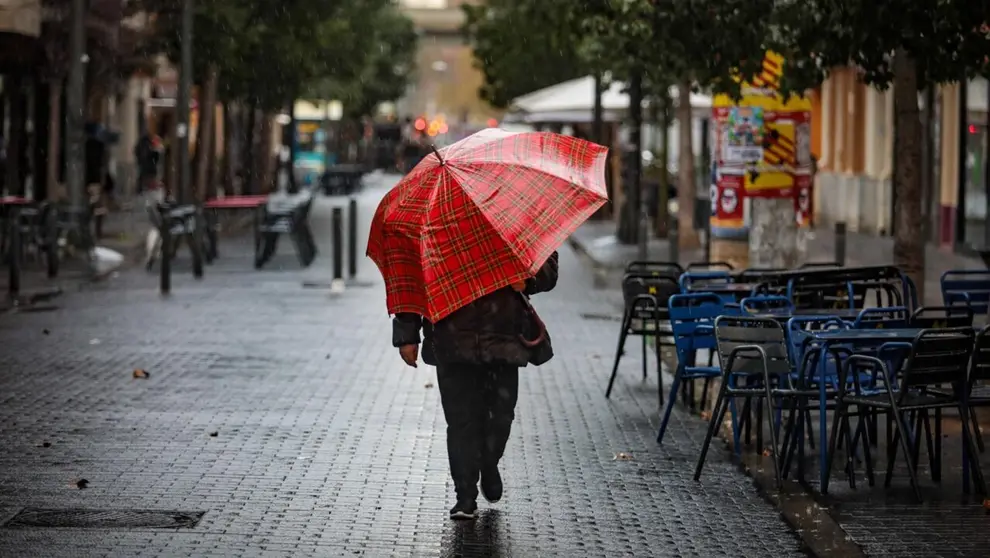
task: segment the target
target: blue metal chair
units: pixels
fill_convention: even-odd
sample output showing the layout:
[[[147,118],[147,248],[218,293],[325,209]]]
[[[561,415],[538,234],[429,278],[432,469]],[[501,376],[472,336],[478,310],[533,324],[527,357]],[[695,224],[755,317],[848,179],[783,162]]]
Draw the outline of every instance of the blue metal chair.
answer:
[[[778,295],[757,295],[744,298],[739,303],[741,309],[744,314],[749,313],[771,313],[775,312],[790,313],[794,312],[794,307],[792,303],[786,296]]]
[[[909,316],[907,308],[903,306],[895,306],[883,308],[866,308],[862,310],[852,324],[853,329],[885,329],[906,328],[908,325],[908,318]]]
[[[697,291],[696,285],[714,284],[719,285],[733,282],[733,278],[729,271],[688,271],[681,275],[678,282],[681,289],[682,293],[687,293],[693,290]]]
[[[714,332],[714,320],[726,312],[722,299],[717,295],[710,293],[696,293],[670,296],[668,308],[677,358],[677,366],[662,417],[657,438],[658,445],[662,442],[673,406],[676,402],[676,395],[682,382],[703,379],[717,378],[721,375],[720,368],[716,366],[699,366],[695,364],[697,351],[702,350],[714,351],[717,347]]]
[[[944,305],[949,306],[956,304],[968,305],[974,313],[986,315],[990,309],[990,270],[951,270],[946,272],[941,277],[940,282]]]

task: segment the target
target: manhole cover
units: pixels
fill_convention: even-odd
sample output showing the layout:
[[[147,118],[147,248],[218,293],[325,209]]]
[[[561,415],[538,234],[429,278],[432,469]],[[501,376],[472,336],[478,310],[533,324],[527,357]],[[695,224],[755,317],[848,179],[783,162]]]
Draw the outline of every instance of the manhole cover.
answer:
[[[206,512],[195,512],[148,510],[105,510],[83,509],[51,509],[25,508],[3,525],[7,527],[45,527],[118,529],[123,528],[153,528],[157,529],[192,528],[196,526]]]

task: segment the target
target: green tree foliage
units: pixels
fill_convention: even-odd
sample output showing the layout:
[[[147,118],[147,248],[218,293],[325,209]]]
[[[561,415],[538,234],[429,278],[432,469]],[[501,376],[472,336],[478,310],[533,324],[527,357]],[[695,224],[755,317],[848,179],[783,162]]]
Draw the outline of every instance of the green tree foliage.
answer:
[[[589,66],[582,54],[582,40],[581,25],[584,9],[583,3],[572,0],[491,0],[476,6],[464,5],[466,20],[464,32],[473,48],[476,65],[483,73],[484,83],[480,91],[480,96],[495,107],[504,108],[515,98],[539,89],[589,74]]]
[[[409,67],[414,38],[410,22],[400,15],[390,0],[282,0],[275,2],[264,0],[195,0],[194,5],[194,66],[197,77],[205,75],[207,65],[215,65],[221,77],[219,91],[221,99],[247,102],[265,110],[277,110],[307,91],[313,83],[331,79],[338,83],[364,83],[366,87],[356,87],[363,97],[372,98],[377,95],[399,96],[409,72],[394,72],[395,67]],[[173,62],[178,60],[181,0],[141,0],[138,8],[153,14],[156,33],[145,49],[150,52],[164,52]],[[386,79],[380,69],[387,65],[397,79]],[[385,36],[386,28],[396,36]],[[395,64],[387,58],[397,57]]]
[[[990,20],[990,5],[984,0],[854,0],[792,0],[780,2],[773,15],[778,32],[773,38],[777,49],[790,59],[800,61],[800,68],[810,76],[824,77],[830,68],[850,64],[858,68],[863,81],[880,89],[893,86],[895,119],[894,158],[894,187],[896,193],[894,262],[910,275],[917,286],[919,297],[923,297],[925,257],[921,178],[921,132],[917,91],[925,86],[961,80],[979,74],[989,74],[990,33],[985,24]]]
[[[380,103],[396,100],[403,95],[415,69],[415,56],[418,37],[412,22],[393,6],[387,5],[376,11],[370,19],[372,26],[360,40],[365,41],[363,63],[345,72],[334,72],[310,83],[305,96],[313,98],[331,98],[340,100],[348,117],[354,118],[371,114]]]

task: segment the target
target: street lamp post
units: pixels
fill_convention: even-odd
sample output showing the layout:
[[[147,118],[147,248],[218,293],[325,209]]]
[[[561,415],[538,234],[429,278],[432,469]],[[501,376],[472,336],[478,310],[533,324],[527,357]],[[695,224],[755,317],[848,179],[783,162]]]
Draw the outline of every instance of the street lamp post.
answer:
[[[85,66],[87,59],[85,40],[85,24],[86,0],[72,0],[69,23],[69,62],[66,93],[65,152],[65,171],[71,226],[79,241],[82,249],[87,251],[92,247],[85,245],[89,235],[83,232],[88,223],[84,216],[85,212],[84,182],[85,176],[83,145],[84,141],[84,117],[83,113],[85,80]]]
[[[190,106],[192,67],[193,15],[193,9],[192,0],[183,0],[181,17],[180,62],[179,88],[177,94],[176,111],[176,136],[178,140],[178,153],[179,177],[178,200],[180,204],[190,203],[190,184],[191,172],[189,151],[190,139]]]

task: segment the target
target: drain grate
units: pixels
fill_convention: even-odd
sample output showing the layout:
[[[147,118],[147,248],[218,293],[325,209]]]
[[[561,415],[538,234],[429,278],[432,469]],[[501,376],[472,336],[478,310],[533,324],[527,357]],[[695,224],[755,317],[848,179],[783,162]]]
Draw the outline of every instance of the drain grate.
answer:
[[[3,525],[7,527],[25,528],[36,527],[89,528],[111,529],[140,528],[162,529],[194,528],[202,518],[205,512],[164,511],[160,510],[107,510],[85,509],[53,509],[25,508]]]

